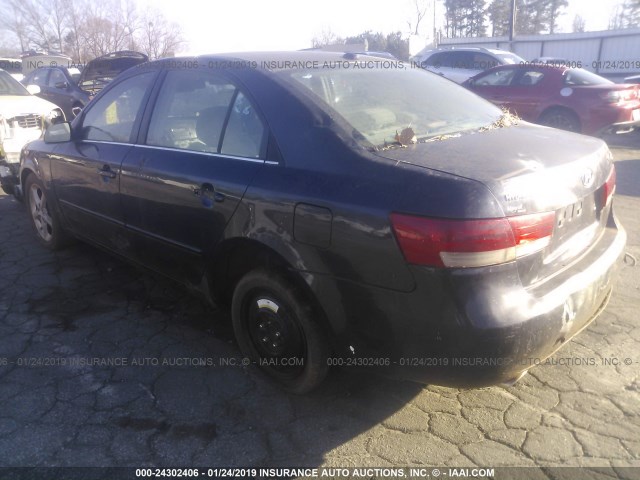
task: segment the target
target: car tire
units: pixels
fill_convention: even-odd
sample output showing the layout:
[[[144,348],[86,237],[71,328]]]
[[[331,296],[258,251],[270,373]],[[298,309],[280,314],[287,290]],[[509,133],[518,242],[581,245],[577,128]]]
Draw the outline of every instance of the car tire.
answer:
[[[59,218],[55,209],[51,207],[48,201],[47,194],[42,182],[37,176],[31,174],[26,178],[24,195],[32,226],[40,243],[47,248],[51,250],[57,250],[67,245],[69,241],[69,237],[63,229]]]
[[[580,122],[577,116],[569,110],[562,108],[553,108],[543,113],[539,120],[540,124],[572,132],[580,133],[581,129]]]
[[[329,348],[326,334],[310,304],[305,298],[301,290],[278,274],[262,270],[255,270],[245,275],[236,286],[232,300],[232,322],[236,339],[243,354],[254,364],[260,367],[261,371],[282,385],[284,389],[292,393],[301,394],[307,393],[322,383],[329,369],[328,364]]]

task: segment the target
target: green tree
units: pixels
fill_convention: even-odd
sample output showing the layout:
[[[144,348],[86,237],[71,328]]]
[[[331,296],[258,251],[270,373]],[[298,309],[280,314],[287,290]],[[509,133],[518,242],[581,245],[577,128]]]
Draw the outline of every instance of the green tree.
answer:
[[[476,37],[486,35],[485,14],[485,6],[486,0],[444,0],[445,12],[445,26],[447,36],[452,38],[457,37]]]
[[[568,0],[517,0],[516,31],[517,34],[528,34],[555,33],[559,16],[565,13],[563,11],[568,5]]]
[[[624,18],[623,23],[623,27],[629,28],[636,27],[640,26],[640,0],[627,0],[623,2],[622,7]]]
[[[491,27],[491,36],[505,36],[509,34],[509,30],[511,18],[511,0],[492,0],[487,10]]]

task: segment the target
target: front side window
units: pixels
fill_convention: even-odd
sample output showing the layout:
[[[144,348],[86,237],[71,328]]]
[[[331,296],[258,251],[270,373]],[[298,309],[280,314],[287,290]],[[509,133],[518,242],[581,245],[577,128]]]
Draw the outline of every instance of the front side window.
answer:
[[[53,69],[50,74],[48,83],[50,87],[54,87],[55,88],[57,84],[63,83],[67,83],[67,79],[65,75],[59,70],[57,69]]]
[[[340,115],[356,131],[369,142],[375,146],[395,142],[396,133],[408,128],[413,130],[418,140],[472,130],[489,125],[501,118],[501,110],[468,90],[438,75],[421,69],[359,68],[352,67],[339,70],[326,69],[281,71],[279,75],[286,81],[293,80],[292,88],[304,88],[321,107],[327,106]]]
[[[142,103],[147,92],[151,87],[155,72],[147,72],[129,78],[117,84],[102,97],[97,100],[87,112],[84,118],[82,126],[82,139],[91,140],[131,143],[133,139],[133,128],[136,120],[141,110]]]
[[[526,71],[521,76],[518,81],[518,86],[534,86],[540,84],[540,83],[544,77],[543,73],[539,71]]]
[[[175,70],[167,74],[153,112],[146,142],[147,145],[189,150],[200,152],[213,153],[258,158],[263,146],[264,128],[251,103],[231,82],[214,72],[194,70]]]
[[[31,78],[28,83],[30,84],[34,84],[40,86],[46,86],[47,84],[47,75],[49,71],[48,69],[38,69],[40,70],[36,70],[32,75]]]
[[[503,70],[499,70],[490,72],[483,75],[479,77],[475,80],[474,84],[478,86],[506,86],[510,85],[515,73],[515,69],[507,69]]]

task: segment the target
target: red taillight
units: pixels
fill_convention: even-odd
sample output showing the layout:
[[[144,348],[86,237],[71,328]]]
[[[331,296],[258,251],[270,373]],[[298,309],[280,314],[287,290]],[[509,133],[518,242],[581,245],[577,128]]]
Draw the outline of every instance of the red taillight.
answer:
[[[441,267],[477,267],[504,263],[542,249],[549,244],[555,222],[555,214],[551,212],[513,217],[475,220],[450,220],[429,218],[393,213],[391,217],[391,222],[402,251],[408,263],[422,265]]]
[[[612,90],[602,94],[602,98],[609,103],[618,103],[630,101],[638,98],[638,93],[636,87],[631,87],[631,88],[620,90]]]
[[[613,194],[615,190],[616,182],[616,172],[615,167],[613,164],[608,177],[605,183],[602,188],[602,205],[605,206],[609,201]]]

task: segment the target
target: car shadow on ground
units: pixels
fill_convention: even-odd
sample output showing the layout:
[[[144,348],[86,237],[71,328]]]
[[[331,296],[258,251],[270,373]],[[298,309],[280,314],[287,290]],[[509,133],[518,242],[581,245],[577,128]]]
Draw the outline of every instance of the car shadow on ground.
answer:
[[[305,397],[286,394],[252,367],[242,366],[242,357],[233,341],[227,311],[208,306],[171,281],[138,269],[82,242],[55,253],[45,250],[35,239],[24,207],[8,196],[0,196],[0,357],[9,358],[9,365],[0,366],[0,401],[6,426],[0,430],[0,466],[125,466],[182,465],[221,466],[319,466],[339,457],[343,467],[347,458],[355,466],[379,466],[387,445],[371,445],[371,431],[404,407],[423,389],[421,385],[382,378],[367,372],[334,371],[323,386]],[[400,418],[394,422],[395,428],[411,428],[416,419]]]
[[[623,149],[632,149],[637,150],[640,146],[640,130],[636,130],[631,132],[622,134],[607,134],[602,136],[602,140],[606,142],[610,148]]]

